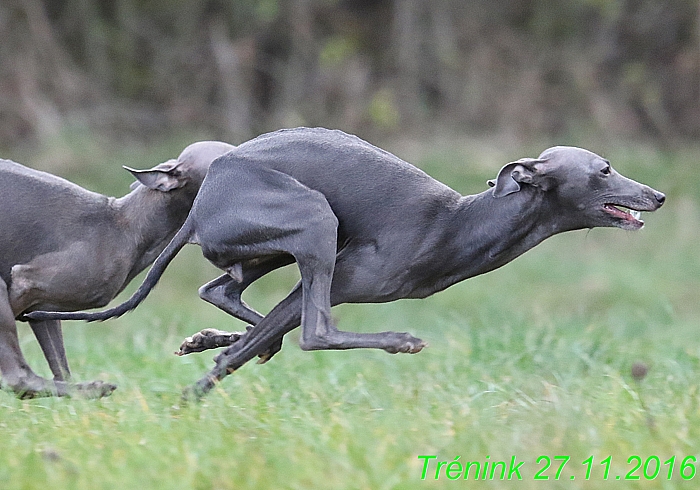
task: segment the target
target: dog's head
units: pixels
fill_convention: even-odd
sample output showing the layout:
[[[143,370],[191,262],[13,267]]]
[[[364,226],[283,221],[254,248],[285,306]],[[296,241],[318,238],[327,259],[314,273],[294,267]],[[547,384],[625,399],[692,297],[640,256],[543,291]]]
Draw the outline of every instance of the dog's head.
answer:
[[[641,211],[656,211],[665,201],[664,194],[621,175],[612,168],[609,161],[587,150],[574,147],[557,146],[546,150],[537,158],[524,158],[506,165],[501,170],[496,179],[488,182],[493,188],[493,196],[500,198],[520,191],[525,185],[539,192],[547,193],[547,197],[554,200],[555,209],[565,214],[566,219],[574,228],[617,227],[630,230],[640,229],[645,223],[638,218]]]
[[[187,146],[176,159],[172,159],[146,170],[137,170],[124,166],[137,179],[131,186],[132,190],[142,185],[151,189],[166,192],[183,187],[189,183],[195,188],[195,193],[201,184],[212,162],[219,157],[235,148],[233,145],[217,141],[200,141]]]

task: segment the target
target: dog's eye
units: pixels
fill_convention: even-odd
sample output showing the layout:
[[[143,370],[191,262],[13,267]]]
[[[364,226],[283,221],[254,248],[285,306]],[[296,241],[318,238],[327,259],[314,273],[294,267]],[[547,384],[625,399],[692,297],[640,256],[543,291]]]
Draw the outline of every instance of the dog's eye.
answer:
[[[610,175],[611,173],[611,169],[610,165],[608,165],[602,169],[601,172],[604,175]]]

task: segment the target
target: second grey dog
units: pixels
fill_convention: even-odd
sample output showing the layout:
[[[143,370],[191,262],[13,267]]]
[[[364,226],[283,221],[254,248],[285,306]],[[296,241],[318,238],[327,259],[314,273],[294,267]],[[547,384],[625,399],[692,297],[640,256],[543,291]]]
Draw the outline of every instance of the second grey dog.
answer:
[[[133,277],[154,261],[184,222],[211,162],[234,147],[223,142],[199,142],[187,147],[178,157],[148,170],[129,170],[136,178],[132,192],[118,199],[95,193],[53,175],[31,169],[7,160],[0,160],[0,329],[0,372],[4,384],[21,396],[66,395],[78,392],[86,396],[103,396],[113,392],[114,385],[98,382],[78,384],[69,383],[70,374],[59,320],[29,320],[30,324],[49,364],[55,380],[47,380],[35,374],[24,359],[19,344],[15,319],[34,309],[55,309],[65,311],[103,306],[116,296]]]
[[[99,320],[123,314],[141,302],[156,283],[168,263],[186,243],[199,244],[207,260],[227,273],[199,289],[203,298],[236,317],[255,325],[243,334],[229,334],[223,342],[233,343],[216,358],[216,366],[193,387],[199,397],[256,355],[267,359],[280,348],[283,335],[301,324],[300,344],[303,350],[376,348],[391,352],[418,353],[426,344],[406,332],[356,333],[337,330],[331,320],[331,306],[343,303],[386,302],[404,298],[423,298],[463,280],[500,267],[552,235],[570,230],[598,227],[618,227],[632,231],[644,226],[636,214],[622,210],[654,211],[664,203],[665,195],[616,173],[608,161],[584,149],[558,146],[545,151],[537,158],[525,158],[505,165],[491,184],[494,189],[464,197],[408,163],[356,137],[337,131],[301,128],[269,133],[245,143],[213,162],[187,221],[155,263],[141,287],[128,302],[101,313],[31,313],[29,317]],[[254,281],[276,268],[297,261],[302,281],[264,318],[241,301],[241,292]],[[184,353],[206,347],[207,331],[182,347]]]

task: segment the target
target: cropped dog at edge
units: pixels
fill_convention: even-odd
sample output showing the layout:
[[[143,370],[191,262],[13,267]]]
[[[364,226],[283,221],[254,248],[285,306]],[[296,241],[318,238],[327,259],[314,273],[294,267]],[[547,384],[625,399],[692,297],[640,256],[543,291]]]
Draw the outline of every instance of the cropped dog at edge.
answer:
[[[141,271],[153,262],[184,223],[211,162],[234,147],[226,143],[214,141],[201,141],[188,145],[178,157],[144,171],[124,167],[136,177],[130,193],[120,198],[114,198],[95,193],[56,176],[29,168],[14,162],[0,159],[0,261],[0,370],[3,385],[21,397],[82,395],[95,398],[110,395],[117,386],[99,381],[76,383],[72,381],[64,345],[61,323],[57,320],[28,320],[50,368],[53,380],[36,375],[23,356],[15,320],[25,320],[24,313],[39,309],[67,311],[101,307],[107,304]]]

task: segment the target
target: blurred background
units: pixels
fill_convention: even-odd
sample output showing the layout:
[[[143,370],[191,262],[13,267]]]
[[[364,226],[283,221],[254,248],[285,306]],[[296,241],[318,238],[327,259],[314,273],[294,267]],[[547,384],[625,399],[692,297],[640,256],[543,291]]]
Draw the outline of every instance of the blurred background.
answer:
[[[662,148],[700,135],[700,5],[697,0],[110,0],[2,0],[0,9],[0,148],[6,156],[78,133],[122,145],[158,141],[176,134],[199,135],[238,143],[266,131],[298,125],[337,127],[372,140],[484,135],[517,144],[536,138],[642,139]]]

